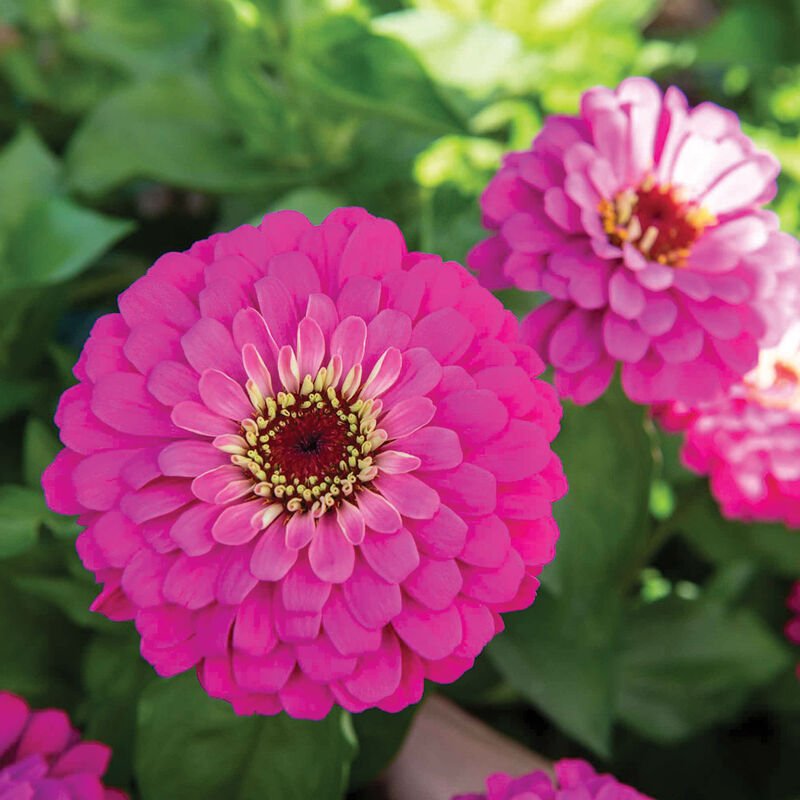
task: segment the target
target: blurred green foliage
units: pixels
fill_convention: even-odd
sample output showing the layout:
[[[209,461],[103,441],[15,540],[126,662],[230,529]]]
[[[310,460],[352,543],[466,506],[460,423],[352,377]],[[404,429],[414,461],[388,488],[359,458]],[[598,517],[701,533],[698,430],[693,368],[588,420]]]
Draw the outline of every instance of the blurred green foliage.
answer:
[[[776,153],[785,167],[775,206],[787,231],[800,233],[800,0],[735,0],[682,3],[636,0],[0,0],[0,686],[24,694],[33,704],[65,706],[86,732],[115,748],[109,779],[143,800],[167,797],[344,797],[370,797],[368,786],[399,746],[413,714],[332,715],[319,725],[280,718],[236,719],[225,705],[205,698],[190,675],[160,680],[140,657],[132,625],[112,624],[87,610],[95,589],[74,553],[75,524],[46,510],[38,484],[41,472],[58,448],[51,421],[57,397],[72,380],[69,370],[95,317],[113,308],[116,295],[162,253],[279,208],[297,208],[317,222],[335,205],[357,204],[398,221],[412,246],[460,260],[482,235],[477,198],[506,150],[526,147],[548,113],[573,113],[583,89],[640,73],[683,86],[693,103],[707,98],[736,109],[753,138]],[[721,519],[702,482],[681,469],[675,437],[664,436],[618,392],[583,410],[568,405],[558,446],[573,490],[557,509],[563,539],[534,608],[508,617],[507,631],[447,694],[547,756],[586,755],[661,800],[796,799],[795,755],[800,745],[800,689],[792,674],[794,654],[782,640],[783,597],[800,568],[800,534],[774,525],[741,525]],[[499,293],[504,303],[522,316],[538,299],[512,290]]]

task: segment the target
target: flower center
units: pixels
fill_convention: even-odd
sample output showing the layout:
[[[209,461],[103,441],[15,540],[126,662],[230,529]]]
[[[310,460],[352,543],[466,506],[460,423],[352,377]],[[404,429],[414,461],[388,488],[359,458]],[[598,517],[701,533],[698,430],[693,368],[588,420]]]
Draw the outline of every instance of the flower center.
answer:
[[[706,209],[694,203],[684,200],[680,189],[669,184],[656,184],[652,176],[648,176],[637,189],[628,188],[616,194],[612,200],[602,199],[598,206],[604,230],[610,243],[619,247],[628,241],[650,260],[673,267],[684,267],[692,246],[707,227],[716,224],[716,218]]]
[[[276,397],[265,398],[265,411],[241,422],[241,435],[247,445],[246,451],[233,454],[231,460],[252,479],[254,494],[282,503],[289,512],[310,511],[318,515],[372,480],[378,472],[370,453],[385,440],[385,434],[376,428],[376,419],[382,404],[375,400],[348,402],[334,387],[330,386],[324,391],[279,392]]]

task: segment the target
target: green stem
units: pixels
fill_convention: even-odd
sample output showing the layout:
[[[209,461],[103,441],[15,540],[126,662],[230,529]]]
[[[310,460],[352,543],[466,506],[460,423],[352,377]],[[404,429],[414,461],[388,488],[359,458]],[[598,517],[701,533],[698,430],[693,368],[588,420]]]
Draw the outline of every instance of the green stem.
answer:
[[[698,501],[705,497],[706,493],[705,481],[697,481],[684,501],[674,513],[667,519],[659,523],[653,530],[646,543],[623,579],[623,591],[627,593],[638,580],[641,570],[650,564],[654,558],[674,535],[680,532],[682,524],[688,514],[694,507]]]

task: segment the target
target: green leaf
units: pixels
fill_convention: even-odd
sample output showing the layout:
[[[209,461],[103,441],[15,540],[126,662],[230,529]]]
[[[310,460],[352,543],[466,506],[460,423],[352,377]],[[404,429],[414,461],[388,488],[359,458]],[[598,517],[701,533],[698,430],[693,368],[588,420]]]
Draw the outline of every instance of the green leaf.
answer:
[[[787,666],[787,658],[780,642],[755,614],[748,610],[727,610],[722,603],[684,600],[672,596],[659,602],[643,605],[630,614],[624,624],[620,656],[619,711],[621,719],[644,736],[665,743],[674,742],[735,714],[755,687],[768,683]]]
[[[66,198],[50,197],[30,209],[22,222],[9,237],[4,268],[3,282],[7,285],[55,284],[71,279],[90,266],[93,260],[133,229],[132,222],[112,218],[78,206]]]
[[[744,560],[758,563],[775,573],[790,578],[796,578],[800,573],[800,536],[796,530],[791,530],[779,523],[747,523],[723,519],[715,502],[705,491],[681,516],[680,529],[683,536],[702,556],[713,563],[724,564]]]
[[[436,133],[460,132],[464,129],[463,121],[446,103],[411,50],[398,40],[374,34],[354,17],[339,15],[308,23],[299,33],[293,45],[293,71],[306,90],[322,97],[336,106],[358,113],[390,119],[402,125]]]
[[[616,676],[616,654],[620,612],[619,598],[612,593],[599,599],[595,596],[593,607],[584,614],[576,604],[555,597],[542,586],[532,608],[523,613],[505,615],[505,631],[489,644],[489,653],[509,684],[521,693],[572,738],[604,757],[609,757],[614,707],[614,696]]]
[[[32,130],[23,128],[0,154],[0,185],[4,188],[0,195],[0,237],[5,238],[8,232],[21,223],[31,205],[56,190],[60,169],[58,162]]]
[[[185,674],[175,678],[153,682],[144,692],[140,701],[136,756],[137,776],[143,800],[173,800],[177,797],[190,797],[196,800],[254,800],[271,797],[287,800],[335,800],[343,796],[356,746],[349,716],[338,707],[320,722],[291,719],[289,715],[238,717],[227,702],[208,698],[193,674]]]
[[[556,505],[555,514],[561,533],[556,558],[542,573],[544,585],[531,611],[506,617],[506,631],[490,645],[491,656],[507,680],[568,734],[603,757],[609,755],[617,671],[615,655],[621,619],[624,582],[648,529],[647,514],[652,461],[642,408],[629,403],[616,385],[590,406],[579,407],[566,403],[561,433],[553,445],[562,460],[570,486],[567,496]]]
[[[112,759],[105,777],[109,784],[125,787],[131,783],[134,770],[134,751],[139,697],[144,687],[155,678],[153,669],[141,656],[139,649],[139,637],[130,625],[127,632],[120,632],[121,626],[115,625],[115,634],[99,634],[93,637],[85,650],[82,667],[83,681],[87,698],[83,711],[86,722],[82,727],[85,738],[101,741],[112,748]]]
[[[39,489],[42,473],[53,460],[61,448],[60,444],[51,427],[36,417],[29,417],[25,427],[23,438],[23,475],[25,483],[32,488]]]
[[[419,706],[408,707],[397,713],[387,713],[374,708],[352,716],[352,721],[358,741],[360,745],[358,755],[352,765],[349,784],[350,791],[354,791],[366,785],[376,778],[391,762],[402,746]]]
[[[0,558],[7,558],[23,552],[33,546],[38,538],[39,528],[47,512],[41,491],[20,486],[8,485],[0,487]]]
[[[555,507],[555,515],[561,531],[556,560],[547,570],[547,582],[564,596],[577,593],[585,599],[588,612],[600,592],[604,593],[626,575],[632,559],[642,545],[646,528],[652,467],[651,447],[644,425],[645,411],[624,398],[616,382],[609,391],[591,405],[578,407],[566,402],[561,432],[553,446],[562,461],[569,484],[569,492]]]
[[[188,188],[220,192],[256,189],[276,178],[243,152],[227,119],[226,111],[206,81],[191,74],[179,74],[127,87],[110,96],[85,117],[69,144],[66,156],[66,167],[70,184],[79,191],[94,194],[104,193],[134,178],[149,178]]]

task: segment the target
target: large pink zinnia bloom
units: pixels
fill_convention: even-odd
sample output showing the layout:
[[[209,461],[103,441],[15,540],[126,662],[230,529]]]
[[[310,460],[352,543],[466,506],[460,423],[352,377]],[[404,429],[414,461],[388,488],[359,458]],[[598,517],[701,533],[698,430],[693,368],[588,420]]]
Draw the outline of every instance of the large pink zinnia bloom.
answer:
[[[793,585],[787,601],[787,606],[792,613],[793,611],[793,616],[785,626],[785,633],[788,639],[796,644],[800,644],[800,580]],[[798,664],[796,672],[800,679],[800,664]]]
[[[800,279],[800,247],[795,239],[778,231],[777,216],[759,207],[775,195],[778,164],[770,154],[758,150],[741,131],[736,114],[707,102],[690,110],[683,94],[673,86],[664,94],[648,79],[630,78],[615,90],[594,87],[583,95],[579,117],[550,116],[529,151],[509,154],[481,198],[485,226],[496,233],[472,249],[467,261],[489,288],[509,286],[547,292],[554,298],[533,311],[523,324],[523,336],[554,366],[557,390],[580,404],[590,402],[604,392],[619,361],[625,392],[636,402],[696,401],[714,396],[754,366],[761,337],[773,344],[792,314],[797,314]]]
[[[393,711],[420,700],[424,677],[444,683],[461,675],[503,624],[498,612],[526,607],[533,601],[539,571],[553,556],[557,532],[550,506],[567,488],[559,461],[549,447],[559,428],[560,404],[549,386],[533,378],[544,366],[530,348],[517,342],[517,322],[462,266],[427,254],[407,252],[399,228],[360,209],[339,209],[317,227],[296,211],[271,214],[256,228],[247,225],[164,256],[119,298],[120,313],[98,319],[74,372],[81,383],[64,392],[56,417],[65,447],[42,478],[48,501],[54,510],[80,515],[79,554],[105,588],[92,607],[113,619],[135,619],[143,655],[164,676],[195,667],[208,694],[231,701],[238,714],[287,712],[295,717],[322,718],[335,702],[354,712],[374,706]]]
[[[650,800],[647,797],[629,786],[619,783],[612,775],[598,775],[589,763],[576,759],[565,759],[554,763],[555,781],[544,771],[537,771],[525,776],[517,778],[501,773],[492,774],[487,780],[487,794],[456,795],[452,800]]]
[[[800,527],[800,322],[790,328],[776,347],[762,350],[758,366],[720,397],[692,407],[677,403],[655,408],[654,413],[668,430],[686,432],[681,457],[687,467],[710,478],[711,490],[726,517],[751,521],[780,521],[791,527]]]
[[[126,800],[126,795],[119,790],[105,788],[101,780],[111,756],[110,748],[98,742],[80,740],[79,732],[72,727],[65,712],[54,709],[31,711],[23,699],[8,692],[0,691],[0,800]]]

